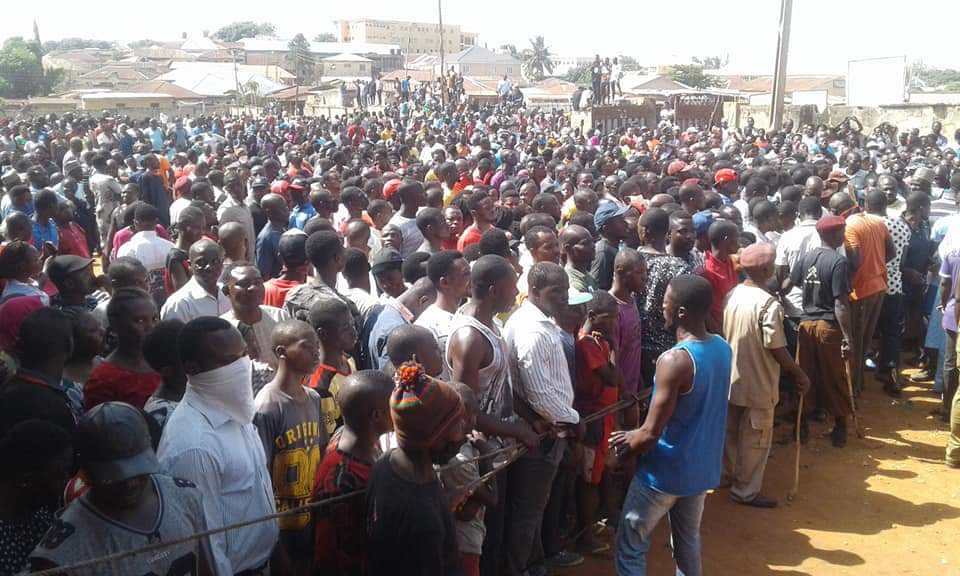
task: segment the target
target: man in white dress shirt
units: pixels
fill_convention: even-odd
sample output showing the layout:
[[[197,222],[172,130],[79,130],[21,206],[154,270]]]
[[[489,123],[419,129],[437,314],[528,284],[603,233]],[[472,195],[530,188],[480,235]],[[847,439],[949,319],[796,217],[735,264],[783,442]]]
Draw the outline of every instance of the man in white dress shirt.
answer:
[[[562,267],[552,262],[539,262],[531,268],[528,275],[528,296],[505,325],[504,336],[508,348],[512,383],[517,401],[515,409],[537,433],[560,427],[579,427],[579,414],[573,407],[574,394],[563,346],[562,331],[553,318],[567,307],[569,281]],[[530,562],[543,557],[541,541],[537,535],[550,494],[550,489],[565,448],[565,439],[548,437],[513,464],[510,470],[506,497],[512,520],[508,523],[504,540],[506,551],[506,575],[520,576]]]
[[[192,481],[203,494],[203,508],[207,525],[211,529],[273,514],[275,510],[273,491],[262,443],[253,424],[255,405],[251,382],[252,366],[239,331],[222,318],[202,317],[188,322],[178,337],[177,346],[188,380],[184,397],[168,420],[158,450],[160,464],[170,475]],[[213,564],[217,574],[258,576],[268,573],[268,562],[278,538],[278,527],[275,519],[253,524],[212,536]]]
[[[136,232],[132,238],[120,247],[117,253],[118,257],[132,257],[140,261],[147,270],[147,281],[150,293],[160,307],[167,297],[164,288],[164,274],[168,255],[175,245],[170,241],[158,236],[156,231],[159,215],[156,207],[146,203],[141,203],[135,208],[134,219],[134,228]]]
[[[223,268],[224,252],[218,244],[208,239],[201,239],[191,246],[189,252],[190,266],[192,277],[186,284],[169,297],[161,310],[161,320],[178,319],[186,323],[201,316],[220,316],[231,309],[230,299],[222,294],[218,285]]]

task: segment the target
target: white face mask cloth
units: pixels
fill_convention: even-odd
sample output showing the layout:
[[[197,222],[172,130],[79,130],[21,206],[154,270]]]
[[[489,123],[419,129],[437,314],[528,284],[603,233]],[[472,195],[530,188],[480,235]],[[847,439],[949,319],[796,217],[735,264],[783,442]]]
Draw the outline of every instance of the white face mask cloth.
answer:
[[[232,419],[242,424],[252,423],[255,412],[255,407],[252,384],[252,364],[250,358],[245,355],[228,365],[209,371],[192,375],[188,377],[187,389],[212,407],[220,409]]]

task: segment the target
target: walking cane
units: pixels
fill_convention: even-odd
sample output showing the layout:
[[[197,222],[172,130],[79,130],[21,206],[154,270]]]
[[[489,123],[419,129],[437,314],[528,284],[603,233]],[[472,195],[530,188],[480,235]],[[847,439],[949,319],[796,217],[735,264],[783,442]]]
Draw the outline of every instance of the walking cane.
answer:
[[[800,439],[801,421],[803,411],[805,394],[801,393],[799,399],[795,432],[795,457],[794,480],[793,485],[787,496],[787,501],[792,501],[798,492],[799,484],[800,460],[800,451],[801,443]]]
[[[853,392],[852,373],[852,361],[848,357],[845,362],[846,379],[853,422],[857,438],[864,439],[864,433],[860,426]]]

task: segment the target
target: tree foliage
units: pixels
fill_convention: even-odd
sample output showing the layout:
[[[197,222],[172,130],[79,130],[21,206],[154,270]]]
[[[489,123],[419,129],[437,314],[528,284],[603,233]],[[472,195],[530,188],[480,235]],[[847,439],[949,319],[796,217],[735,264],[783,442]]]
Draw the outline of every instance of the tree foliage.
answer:
[[[145,48],[162,44],[156,40],[150,39],[141,39],[129,43],[128,46],[129,48],[134,49]]]
[[[113,42],[102,40],[88,39],[76,37],[72,37],[59,40],[54,40],[43,42],[42,47],[45,54],[55,50],[68,50],[94,48],[105,50],[113,48],[114,44]]]
[[[318,42],[336,42],[337,38],[335,34],[328,32],[318,33],[314,38],[313,41]]]
[[[721,68],[729,62],[729,56],[724,57],[716,56],[705,56],[707,57],[700,58],[694,57],[692,60],[696,63],[702,66],[703,70],[716,70]]]
[[[922,63],[916,62],[911,67],[911,76],[913,79],[912,84],[921,87],[945,89],[943,90],[954,91],[960,83],[960,70],[953,69],[935,68],[926,67]]]
[[[310,84],[314,80],[315,62],[310,50],[310,43],[302,33],[298,33],[288,44],[288,48],[287,63],[291,72],[295,73],[297,84],[302,85]]]
[[[24,98],[31,96],[48,94],[52,89],[63,77],[62,69],[44,70],[42,64],[43,48],[36,40],[28,42],[21,37],[13,37],[7,39],[0,50],[0,97],[13,98]]]
[[[515,58],[519,58],[519,53],[516,46],[512,44],[503,44],[497,49],[502,52],[509,54]]]
[[[236,42],[244,38],[250,38],[262,35],[268,36],[275,33],[275,27],[272,23],[266,22],[259,23],[251,21],[232,22],[222,27],[214,33],[213,38],[227,42]]]
[[[592,65],[588,63],[578,65],[578,66],[567,71],[563,78],[565,80],[580,85],[587,86],[591,84],[591,69]]]
[[[619,62],[621,65],[624,72],[638,71],[642,69],[638,61],[634,57],[630,56],[619,56]]]
[[[712,87],[719,87],[720,81],[715,77],[704,73],[704,66],[696,64],[690,65],[676,65],[672,67],[670,76],[675,81],[697,89],[704,89]]]
[[[546,76],[553,72],[554,66],[549,49],[545,44],[544,36],[537,36],[534,38],[530,39],[530,48],[524,50],[522,64],[525,76],[536,81],[542,80]]]

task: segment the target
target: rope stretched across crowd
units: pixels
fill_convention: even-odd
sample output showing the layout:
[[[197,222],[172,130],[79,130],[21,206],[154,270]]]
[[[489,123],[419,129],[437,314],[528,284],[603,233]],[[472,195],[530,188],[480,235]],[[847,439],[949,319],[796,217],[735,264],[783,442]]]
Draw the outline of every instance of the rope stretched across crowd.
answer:
[[[136,549],[118,552],[64,566],[55,567],[32,573],[33,576],[50,576],[61,575],[85,568],[180,545],[185,543],[256,524],[289,516],[293,516],[348,500],[366,493],[365,488],[315,501],[280,512],[204,531],[170,541],[151,544]],[[493,458],[506,453],[511,453],[505,461],[458,490],[468,494],[487,482],[528,452],[526,446],[519,444],[514,444],[471,459],[462,460],[438,468],[438,473],[454,467]],[[583,424],[590,423],[644,401],[651,395],[653,389],[649,389],[594,412],[580,419]],[[538,442],[556,433],[552,429],[538,435]]]

